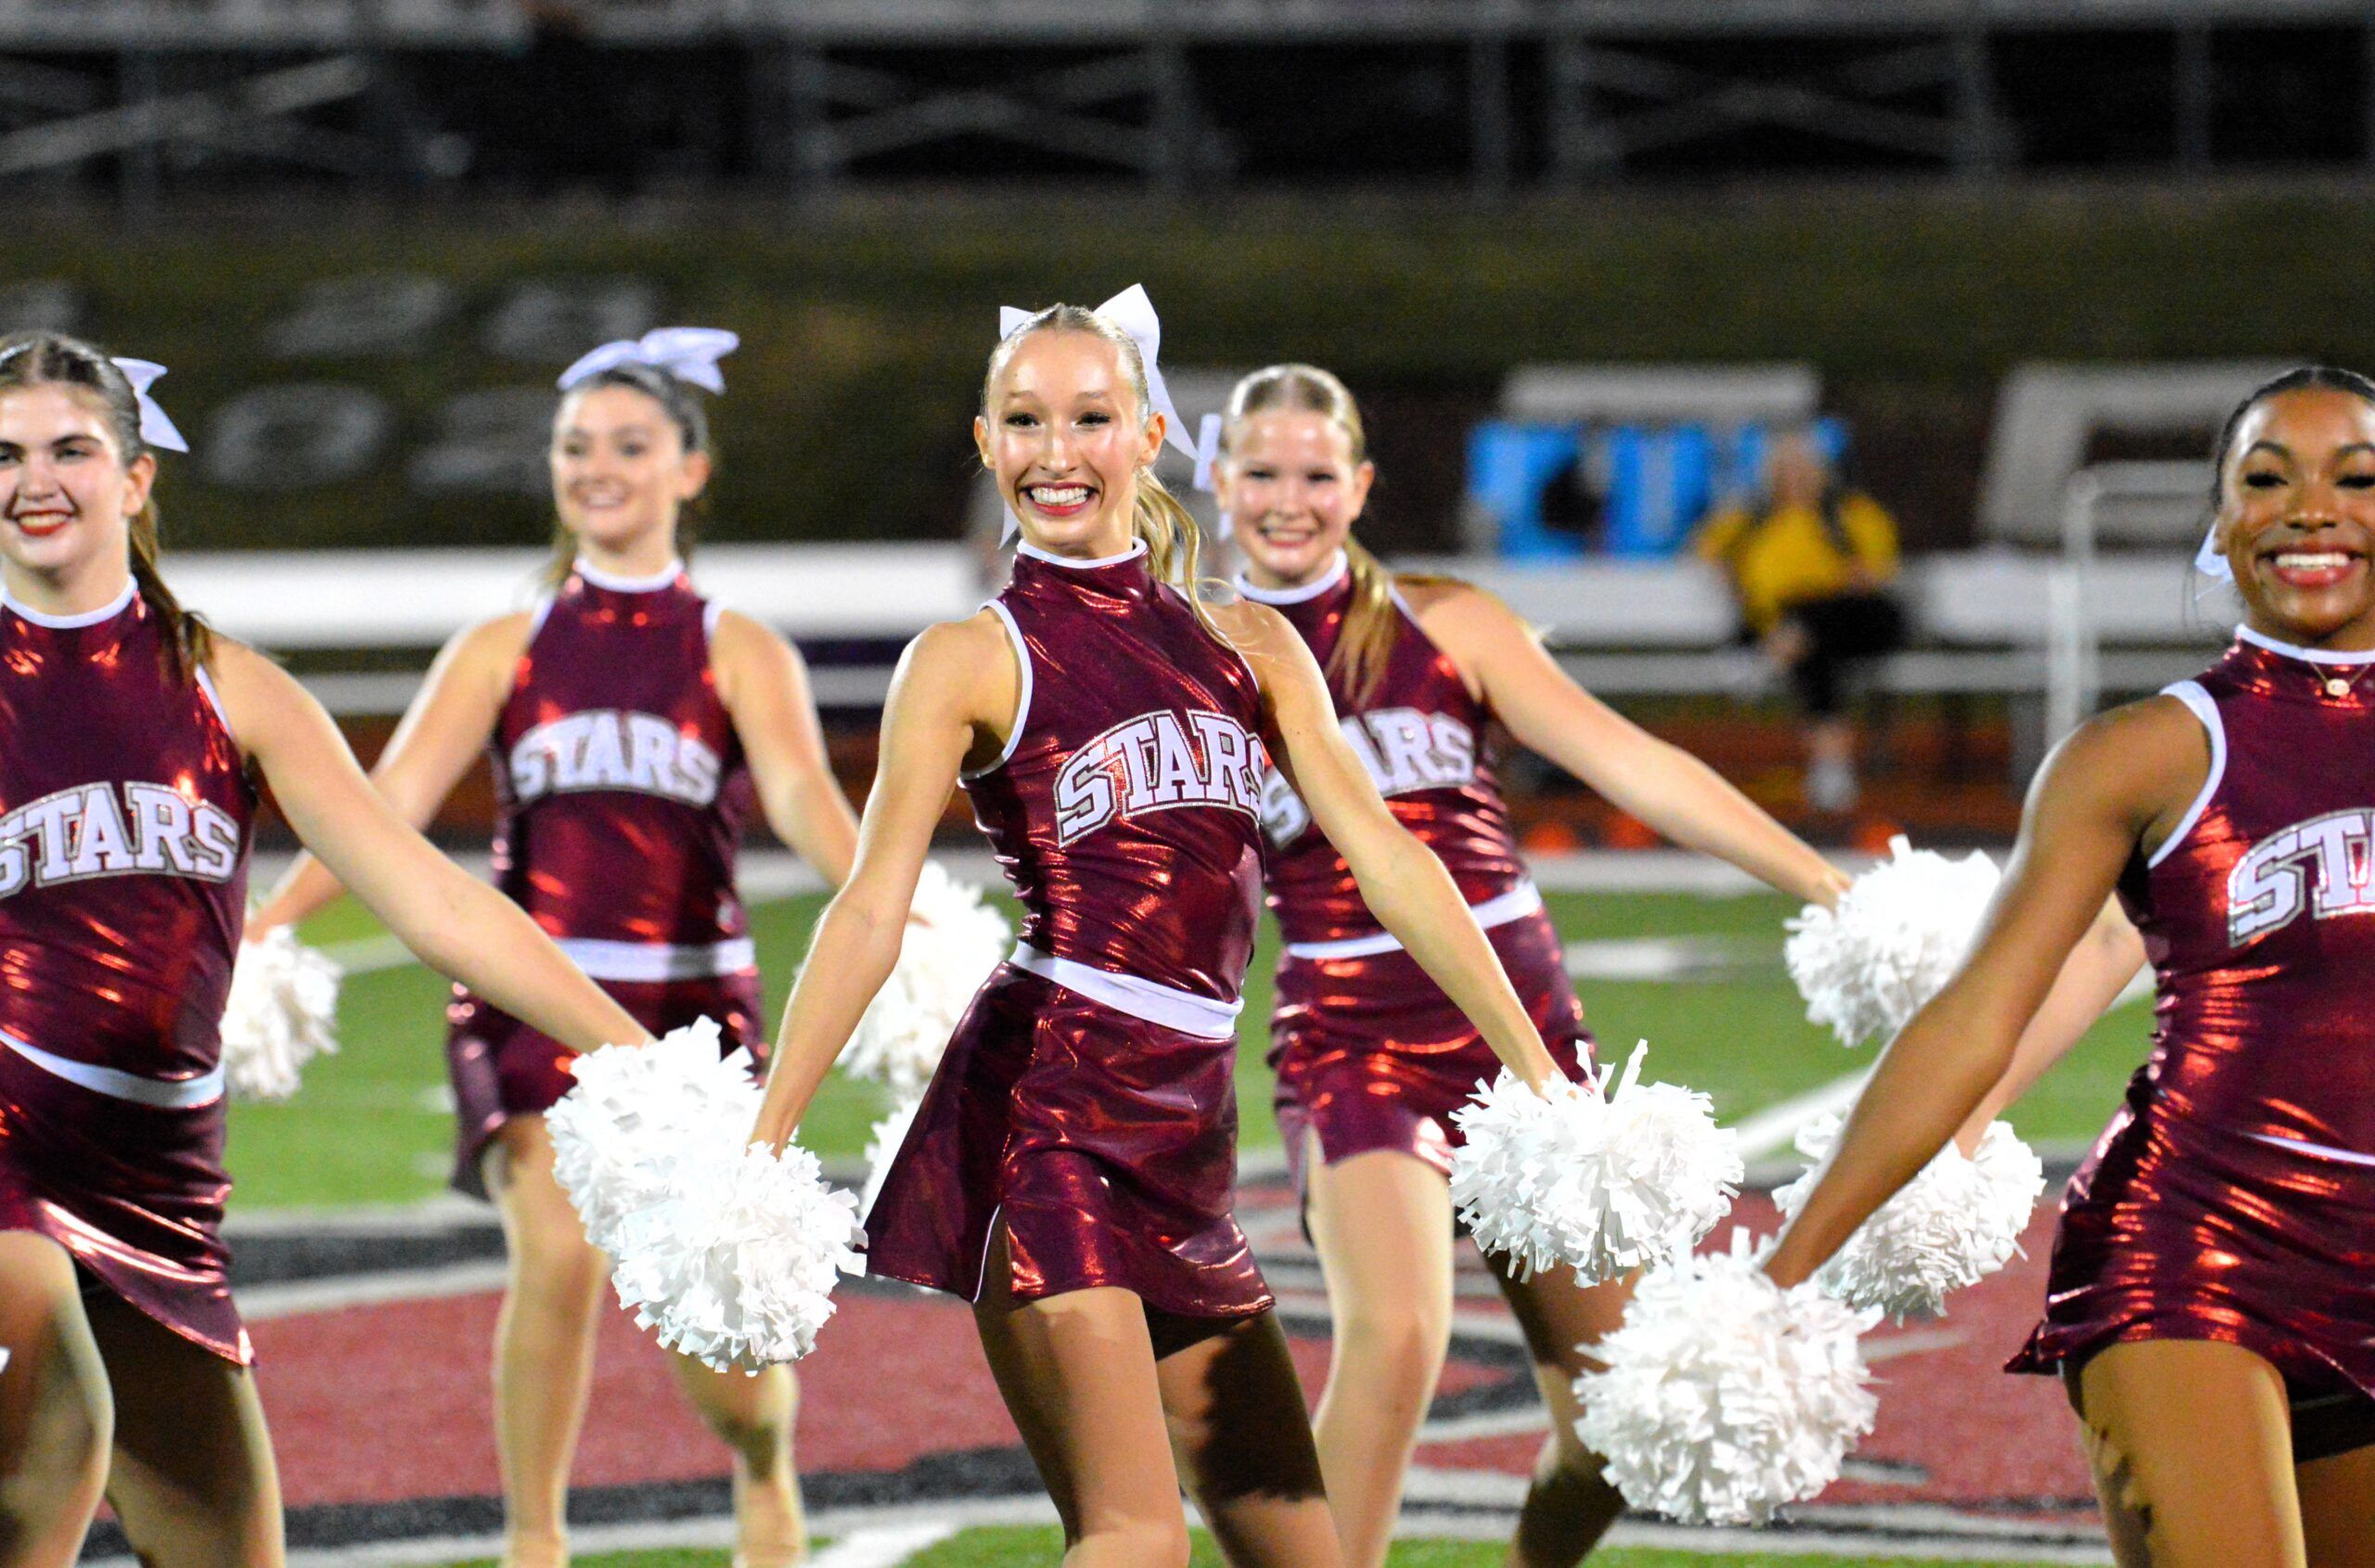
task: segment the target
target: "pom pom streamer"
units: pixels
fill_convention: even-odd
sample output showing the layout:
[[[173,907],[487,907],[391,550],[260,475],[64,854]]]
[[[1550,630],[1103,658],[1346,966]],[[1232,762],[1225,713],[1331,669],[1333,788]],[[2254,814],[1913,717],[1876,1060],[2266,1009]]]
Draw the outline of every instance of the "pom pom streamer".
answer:
[[[716,1368],[753,1370],[804,1356],[835,1308],[829,1292],[840,1273],[863,1273],[863,1235],[852,1193],[828,1186],[814,1154],[794,1145],[779,1153],[712,1138],[671,1163],[655,1201],[624,1215],[616,1232],[613,1280],[619,1298],[662,1343]]]
[[[982,982],[1010,950],[1013,933],[1000,912],[984,902],[980,889],[955,880],[939,863],[927,861],[921,869],[897,966],[862,1017],[839,1063],[846,1073],[885,1084],[898,1099],[914,1098],[928,1084],[955,1029]]]
[[[1832,1300],[1810,1281],[1783,1292],[1756,1266],[1740,1231],[1731,1253],[1681,1259],[1644,1276],[1620,1326],[1596,1347],[1606,1369],[1576,1378],[1573,1388],[1584,1407],[1575,1431],[1586,1446],[1608,1459],[1604,1472],[1630,1505],[1692,1523],[1764,1523],[1786,1503],[1812,1497],[1835,1479],[1852,1443],[1871,1429],[1877,1406],[1855,1340],[1879,1316]]]
[[[292,930],[283,926],[239,946],[221,1026],[222,1059],[230,1093],[244,1099],[284,1100],[299,1088],[302,1067],[315,1057],[337,1052],[336,1009],[342,971],[328,957],[300,943]]]
[[[719,1025],[704,1018],[646,1047],[610,1046],[576,1059],[576,1085],[546,1116],[555,1145],[555,1171],[595,1243],[613,1255],[612,1279],[621,1301],[665,1344],[717,1367],[751,1369],[804,1356],[834,1309],[829,1292],[838,1274],[864,1270],[854,1197],[827,1185],[814,1155],[794,1146],[778,1154],[745,1142],[763,1097],[743,1049],[721,1056]]]
[[[2014,1253],[2047,1182],[2040,1160],[2003,1122],[1990,1123],[1973,1157],[1967,1158],[1951,1142],[1917,1176],[1871,1215],[1814,1277],[1822,1290],[1855,1307],[1877,1309],[1899,1319],[1938,1315],[1947,1292],[1975,1282],[2000,1268]],[[1795,1217],[1826,1168],[1842,1124],[1835,1114],[1810,1121],[1797,1135],[1797,1148],[1815,1163],[1796,1180],[1775,1192],[1773,1200],[1785,1216]]]
[[[674,1168],[693,1147],[724,1143],[736,1149],[755,1120],[761,1097],[747,1050],[720,1055],[720,1025],[705,1017],[647,1046],[610,1046],[578,1057],[572,1064],[575,1085],[545,1116],[555,1147],[555,1174],[597,1246],[614,1252],[621,1224],[628,1215],[661,1199]]]
[[[1614,1092],[1604,1094],[1606,1081],[1553,1084],[1538,1096],[1508,1070],[1452,1116],[1466,1139],[1453,1158],[1450,1195],[1481,1248],[1509,1254],[1521,1277],[1565,1262],[1585,1285],[1619,1277],[1638,1266],[1686,1253],[1722,1218],[1743,1176],[1736,1134],[1715,1125],[1707,1096],[1667,1084],[1639,1085],[1645,1043],[1637,1047]]]
[[[1932,852],[1913,850],[1902,835],[1891,841],[1891,856],[1855,880],[1841,896],[1835,910],[1810,906],[1788,921],[1785,962],[1815,1023],[1830,1028],[1846,1046],[1894,1035],[1951,977],[1971,945],[2001,875],[1990,860],[1977,852],[1954,861]]]

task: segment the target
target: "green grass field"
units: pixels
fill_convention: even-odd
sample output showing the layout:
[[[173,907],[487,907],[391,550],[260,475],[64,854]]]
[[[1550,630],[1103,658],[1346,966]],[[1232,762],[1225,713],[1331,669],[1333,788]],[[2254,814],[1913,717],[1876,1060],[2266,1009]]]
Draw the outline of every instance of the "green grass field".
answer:
[[[351,977],[341,1001],[342,1051],[310,1067],[303,1090],[286,1105],[241,1105],[233,1112],[229,1150],[237,1209],[408,1202],[439,1191],[451,1146],[452,1118],[443,1108],[443,1010],[446,983],[415,964]],[[1586,1014],[1607,1054],[1620,1060],[1637,1037],[1649,1039],[1650,1075],[1707,1090],[1727,1122],[1821,1084],[1868,1060],[1807,1024],[1779,963],[1782,920],[1793,908],[1778,895],[1550,894],[1551,911],[1568,941],[1716,935],[1769,946],[1771,962],[1711,983],[1582,983]],[[2145,1047],[2150,1010],[2141,1004],[2113,1012],[2012,1113],[2017,1129],[2033,1141],[2090,1140],[2107,1118]],[[1239,1076],[1245,1148],[1265,1150],[1277,1142],[1263,1052],[1276,936],[1267,930],[1251,972]],[[858,1156],[881,1100],[872,1086],[835,1077],[802,1125],[802,1138],[827,1158]],[[751,915],[768,983],[770,1016],[777,1012],[822,898],[807,894],[755,906]],[[327,912],[306,929],[308,940],[328,944],[371,935],[377,929],[351,901]]]

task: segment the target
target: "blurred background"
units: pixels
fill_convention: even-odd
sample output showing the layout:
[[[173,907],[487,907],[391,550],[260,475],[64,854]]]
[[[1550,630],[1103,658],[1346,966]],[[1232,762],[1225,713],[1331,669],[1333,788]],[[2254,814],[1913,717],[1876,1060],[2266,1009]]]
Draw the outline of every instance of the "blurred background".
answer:
[[[195,441],[160,491],[185,598],[292,661],[371,752],[447,633],[522,598],[549,519],[543,458],[556,370],[588,346],[667,323],[726,326],[743,336],[716,418],[725,461],[698,572],[711,592],[778,623],[809,653],[852,788],[863,790],[890,658],[928,620],[969,610],[996,571],[967,427],[998,304],[1095,300],[1143,281],[1164,314],[1164,358],[1189,421],[1218,405],[1233,372],[1291,357],[1337,369],[1364,402],[1381,477],[1364,533],[1391,559],[1464,573],[1507,595],[1595,691],[1709,757],[1783,817],[1830,842],[2005,838],[2041,750],[2088,710],[2198,668],[2231,616],[2185,569],[2206,510],[2204,451],[2225,409],[2268,369],[2308,357],[2375,364],[2375,18],[2357,0],[0,0],[0,167],[16,220],[0,238],[0,322],[68,328],[173,366],[159,395]],[[1532,764],[1515,778],[1536,845],[1629,844],[1645,835]],[[485,803],[465,794],[447,828],[467,832]]]

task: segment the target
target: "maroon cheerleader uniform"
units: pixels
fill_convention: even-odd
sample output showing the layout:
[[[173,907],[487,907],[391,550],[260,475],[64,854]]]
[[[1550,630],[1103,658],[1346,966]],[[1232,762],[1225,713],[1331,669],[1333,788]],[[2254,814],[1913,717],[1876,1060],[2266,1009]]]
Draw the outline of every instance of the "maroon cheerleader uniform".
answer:
[[[2157,1023],[2150,1055],[2066,1195],[2052,1256],[2046,1314],[2009,1369],[2039,1372],[2073,1367],[2111,1343],[2152,1339],[2224,1341],[2250,1349],[2279,1368],[2295,1399],[2297,1456],[2339,1450],[2305,1433],[2339,1404],[2364,1416],[2375,1389],[2375,1024],[2367,990],[2375,967],[2375,654],[2341,655],[2288,648],[2244,628],[2225,658],[2199,678],[2169,687],[2208,730],[2212,760],[2207,781],[2180,825],[2150,858],[2132,862],[2118,889],[2157,971]],[[2359,1418],[2340,1447],[2375,1440]]]
[[[1200,623],[1185,598],[1149,574],[1143,543],[1123,556],[1080,563],[1021,546],[1010,584],[992,605],[1011,637],[1021,673],[1020,707],[1004,756],[962,782],[1025,911],[1021,940],[962,1019],[867,1220],[872,1272],[978,1299],[996,1223],[1008,1231],[1012,1295],[1024,1301],[1107,1285],[1131,1290],[1149,1307],[1188,1317],[1237,1318],[1272,1305],[1231,1207],[1235,1155],[1234,1030],[1255,919],[1259,783],[1264,764],[1257,684],[1242,659]]]
[[[680,563],[645,580],[615,577],[580,563],[541,611],[489,746],[500,804],[493,861],[496,884],[627,1011],[656,1035],[710,1016],[721,1023],[722,1048],[764,1049],[754,949],[735,884],[736,852],[751,793],[742,747],[716,689],[708,652],[717,610],[695,593]],[[454,1186],[483,1196],[480,1162],[487,1142],[508,1117],[546,1112],[572,1086],[569,1048],[456,985],[448,1011],[448,1063],[459,1117]]]
[[[39,1231],[69,1250],[82,1277],[218,1356],[246,1366],[253,1355],[231,1297],[220,1226],[229,1181],[222,1164],[225,1111],[219,1026],[244,920],[247,855],[256,793],[206,675],[175,675],[167,666],[161,623],[130,584],[110,606],[87,614],[53,618],[0,599],[0,1229]]]
[[[1277,1118],[1298,1189],[1303,1185],[1306,1135],[1316,1137],[1324,1164],[1381,1149],[1416,1156],[1446,1174],[1460,1136],[1449,1114],[1500,1069],[1480,1032],[1367,909],[1345,857],[1313,825],[1307,807],[1276,769],[1265,778],[1263,818],[1267,899],[1286,938],[1271,1022]],[[1482,745],[1492,714],[1448,658],[1428,639],[1397,593],[1398,631],[1378,687],[1364,705],[1336,676],[1329,680],[1343,732],[1397,819],[1442,859],[1492,944],[1553,1058],[1570,1077],[1580,1077],[1592,1049],[1558,938],[1521,862],[1500,792]],[[1345,556],[1316,584],[1265,591],[1239,577],[1239,592],[1284,614],[1324,667],[1341,635],[1354,592]]]

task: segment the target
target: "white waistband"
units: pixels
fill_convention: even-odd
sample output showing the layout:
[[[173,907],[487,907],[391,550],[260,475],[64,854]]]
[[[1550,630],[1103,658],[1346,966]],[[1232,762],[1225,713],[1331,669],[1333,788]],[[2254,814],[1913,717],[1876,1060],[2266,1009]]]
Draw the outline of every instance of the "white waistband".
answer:
[[[1233,1037],[1243,1002],[1225,1003],[1200,996],[1138,977],[1110,972],[1042,952],[1020,942],[1007,960],[1013,967],[1045,978],[1113,1009],[1181,1033],[1214,1039]]]
[[[588,977],[599,980],[654,983],[717,977],[739,973],[755,968],[755,945],[751,938],[738,938],[708,945],[648,944],[609,940],[563,938],[557,945]]]
[[[157,1080],[56,1056],[2,1032],[0,1042],[32,1064],[57,1076],[107,1097],[162,1109],[189,1109],[212,1103],[224,1097],[226,1074],[220,1064],[201,1077],[176,1081]]]
[[[1380,932],[1367,936],[1332,941],[1288,944],[1284,949],[1288,957],[1301,958],[1335,958],[1372,956],[1402,950],[1404,945],[1389,932]],[[1530,916],[1544,907],[1540,890],[1529,881],[1470,907],[1480,928],[1488,930]]]

